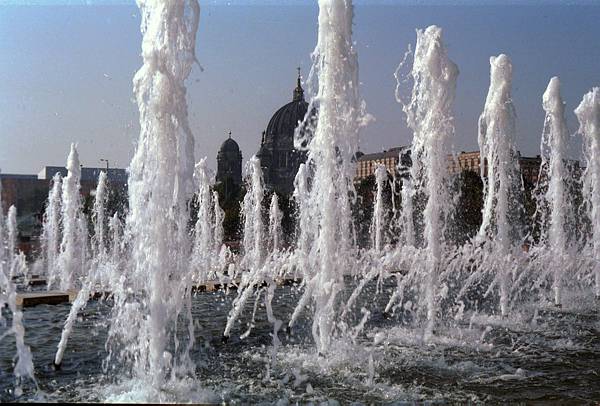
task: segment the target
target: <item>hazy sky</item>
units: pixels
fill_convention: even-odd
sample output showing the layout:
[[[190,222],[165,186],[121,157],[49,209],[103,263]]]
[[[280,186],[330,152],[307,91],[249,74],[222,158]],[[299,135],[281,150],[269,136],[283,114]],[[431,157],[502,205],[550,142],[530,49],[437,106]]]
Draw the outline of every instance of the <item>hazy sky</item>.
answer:
[[[415,29],[434,24],[442,26],[450,58],[458,64],[460,70],[455,107],[457,129],[456,146],[457,151],[477,149],[477,119],[482,109],[489,83],[489,56],[505,53],[512,57],[514,78],[513,94],[518,116],[518,144],[523,154],[537,155],[543,119],[541,96],[551,76],[560,76],[567,105],[569,128],[573,131],[578,127],[572,111],[591,86],[600,86],[600,6],[568,5],[486,6],[428,6],[386,1],[387,6],[363,1],[355,9],[354,34],[359,56],[361,89],[368,111],[377,119],[362,131],[360,149],[367,153],[410,143],[411,134],[406,128],[401,110],[394,98],[395,81],[393,74],[409,43],[415,43]],[[132,99],[132,77],[141,64],[140,52],[139,13],[135,5],[113,5],[57,6],[48,0],[36,0],[39,5],[13,6],[18,0],[0,0],[0,45],[0,167],[4,173],[37,173],[43,165],[64,165],[70,142],[77,141],[84,166],[100,166],[99,158],[108,158],[112,166],[127,167],[138,135],[137,108]],[[295,5],[279,6],[237,1],[232,3],[209,1],[202,9],[197,41],[197,54],[204,71],[195,67],[187,82],[190,119],[196,142],[196,159],[207,155],[213,168],[217,151],[230,129],[240,145],[245,161],[258,150],[261,134],[273,113],[292,98],[297,65],[307,74],[316,38],[318,8],[315,3],[294,1]]]

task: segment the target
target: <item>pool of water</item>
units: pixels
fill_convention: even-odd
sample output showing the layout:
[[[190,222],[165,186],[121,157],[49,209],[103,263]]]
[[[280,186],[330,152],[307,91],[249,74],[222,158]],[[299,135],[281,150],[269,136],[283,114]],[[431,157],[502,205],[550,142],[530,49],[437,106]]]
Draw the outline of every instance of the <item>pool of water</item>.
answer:
[[[541,401],[580,402],[600,401],[600,305],[587,294],[571,296],[571,302],[562,309],[526,305],[506,319],[473,313],[467,314],[459,321],[454,320],[441,323],[431,341],[424,343],[421,329],[399,316],[384,315],[381,311],[394,285],[390,283],[377,293],[373,285],[366,288],[356,309],[370,310],[371,315],[362,331],[356,328],[363,314],[358,310],[348,321],[344,336],[334,342],[332,353],[325,357],[315,352],[310,333],[310,321],[304,317],[290,332],[283,329],[277,334],[283,343],[275,352],[272,345],[272,326],[267,322],[264,307],[259,305],[253,330],[246,339],[239,338],[250,322],[254,302],[248,303],[243,315],[228,341],[224,342],[221,337],[235,292],[199,292],[192,301],[196,343],[190,355],[197,366],[195,376],[171,382],[162,389],[149,388],[147,384],[129,378],[115,365],[106,365],[107,316],[110,311],[110,302],[92,301],[80,314],[59,371],[51,366],[70,305],[40,306],[24,309],[26,340],[33,354],[36,371],[37,387],[31,383],[24,385],[20,397],[13,392],[12,359],[14,355],[14,342],[5,337],[0,348],[0,401],[132,401],[139,400],[249,403],[335,400],[341,402],[383,403],[415,400],[513,402]],[[276,317],[286,321],[292,313],[300,293],[295,287],[279,287],[273,305]]]

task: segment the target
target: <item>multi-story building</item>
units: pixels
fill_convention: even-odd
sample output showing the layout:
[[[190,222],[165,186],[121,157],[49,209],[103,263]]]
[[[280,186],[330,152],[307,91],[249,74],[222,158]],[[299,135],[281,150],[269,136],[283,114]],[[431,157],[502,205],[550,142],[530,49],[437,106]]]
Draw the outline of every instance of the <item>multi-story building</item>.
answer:
[[[1,196],[3,209],[5,213],[11,205],[16,206],[20,232],[24,235],[35,235],[39,233],[46,200],[51,186],[53,176],[59,172],[64,178],[68,172],[65,167],[53,166],[45,166],[37,175],[9,174],[0,174],[0,181],[2,185],[2,192]],[[93,168],[81,167],[81,173],[80,190],[82,197],[88,196],[96,189],[98,177],[101,171],[107,171],[105,168]],[[115,168],[110,168],[107,173],[107,178],[111,186],[121,188],[126,187],[127,181],[127,173],[125,169]]]
[[[455,160],[451,155],[449,158],[449,169],[450,173],[455,173],[465,171],[473,171],[479,173],[481,164],[479,151],[472,151],[468,152],[462,151],[459,155],[458,153]]]
[[[367,154],[357,153],[357,167],[356,180],[360,180],[373,175],[378,164],[384,164],[389,173],[397,173],[399,167],[409,167],[411,163],[410,146],[403,146],[389,149],[382,152]],[[466,171],[472,171],[480,174],[482,162],[479,150],[474,151],[463,151],[456,155],[456,159],[451,155],[448,156],[448,169],[451,174]],[[539,155],[534,157],[528,157],[522,156],[518,152],[519,160],[519,166],[524,180],[533,184],[537,183],[541,164],[541,158]],[[574,161],[568,165],[580,172],[578,161]],[[484,159],[484,177],[487,172],[487,161]]]
[[[376,167],[381,164],[385,166],[388,172],[392,174],[396,174],[399,167],[409,167],[411,163],[410,156],[410,146],[402,146],[400,147],[396,147],[376,153],[364,154],[360,152],[356,153],[357,159],[357,171],[355,180],[361,180],[373,175],[374,175]]]
[[[449,167],[450,173],[456,173],[459,171],[465,171],[467,170],[479,173],[481,172],[481,163],[480,150],[467,152],[463,151],[457,155],[455,161],[450,155],[449,160]],[[520,152],[517,151],[520,171],[524,180],[533,184],[537,184],[541,163],[541,157],[538,155],[534,157],[529,157],[521,156]],[[484,167],[483,171],[484,177],[487,173],[487,160],[483,159],[483,163]]]

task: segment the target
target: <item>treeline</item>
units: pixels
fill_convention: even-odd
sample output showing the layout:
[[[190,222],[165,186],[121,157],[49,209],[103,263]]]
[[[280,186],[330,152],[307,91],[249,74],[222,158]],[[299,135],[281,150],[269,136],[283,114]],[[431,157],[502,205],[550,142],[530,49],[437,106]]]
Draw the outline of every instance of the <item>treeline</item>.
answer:
[[[467,170],[451,176],[449,186],[455,199],[447,203],[454,206],[454,210],[447,222],[447,240],[460,244],[475,236],[482,222],[483,197],[483,183],[479,173]],[[349,197],[352,203],[352,220],[357,244],[361,247],[369,247],[371,243],[373,216],[376,192],[375,176],[371,175],[355,183],[355,195]],[[246,191],[246,187],[225,182],[213,186],[213,190],[218,192],[220,205],[225,214],[223,223],[225,241],[229,243],[240,241],[243,237],[243,217],[241,211],[242,204]],[[523,178],[520,201],[512,203],[515,219],[523,224],[523,239],[536,244],[540,236],[541,222],[539,196],[545,189]],[[385,237],[387,243],[396,243],[401,232],[399,217],[402,204],[402,183],[398,180],[394,183],[391,179],[386,182],[383,190]],[[296,219],[299,208],[291,195],[278,194],[280,208],[283,214],[282,225],[285,246],[293,246],[297,233]],[[110,188],[107,206],[107,215],[112,216],[117,212],[123,221],[128,208],[128,198],[126,188]],[[423,196],[413,196],[414,216],[414,224],[418,236],[424,227],[421,216],[426,201]],[[581,185],[574,181],[570,187],[575,215],[582,202]],[[268,223],[269,206],[273,192],[267,191],[263,200],[264,225]],[[574,215],[575,229],[582,234],[589,227],[580,216]],[[88,196],[84,203],[84,213],[91,217],[94,196]],[[191,202],[191,228],[197,218],[197,205],[195,197]]]

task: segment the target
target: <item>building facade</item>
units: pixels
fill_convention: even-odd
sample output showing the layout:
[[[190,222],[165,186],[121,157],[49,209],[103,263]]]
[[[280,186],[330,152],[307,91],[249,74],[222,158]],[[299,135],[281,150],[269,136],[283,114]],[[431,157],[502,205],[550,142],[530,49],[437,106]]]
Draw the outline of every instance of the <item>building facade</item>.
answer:
[[[355,181],[362,180],[374,174],[377,166],[381,164],[385,166],[389,174],[397,174],[400,167],[410,167],[411,163],[409,146],[402,146],[400,147],[396,147],[376,153],[363,154],[362,152],[358,152],[356,162],[357,162],[356,175]]]
[[[377,165],[383,164],[390,174],[397,174],[402,167],[410,167],[411,163],[410,146],[402,146],[393,148],[377,153],[363,154],[361,153],[357,154],[357,165],[356,180],[361,180],[374,174]],[[448,169],[451,174],[467,171],[472,171],[480,174],[482,164],[479,150],[475,151],[463,151],[457,155],[455,160],[452,155],[448,155]],[[541,163],[541,156],[529,157],[521,156],[519,152],[519,166],[524,181],[537,184]],[[577,160],[569,163],[572,167],[576,167],[578,172],[580,172]],[[487,161],[484,160],[484,177],[487,172]]]
[[[481,173],[482,159],[481,161],[480,150],[467,152],[463,151],[456,156],[456,160],[454,160],[450,157],[449,167],[450,173],[455,173],[468,170]],[[538,178],[542,161],[540,156],[530,157],[521,156],[520,152],[517,151],[519,167],[523,180],[532,184],[536,184],[538,182]],[[483,159],[483,173],[485,177],[487,173],[487,160]]]
[[[20,233],[24,236],[34,236],[39,234],[46,202],[52,183],[52,178],[58,172],[65,178],[68,173],[66,167],[54,166],[46,166],[36,175],[10,174],[0,174],[0,181],[2,185],[2,204],[5,214],[11,205],[16,206]],[[95,168],[81,167],[80,193],[84,199],[96,190],[98,178],[101,171],[106,171],[106,168]],[[127,188],[127,173],[125,169],[115,168],[109,168],[107,178],[112,188]]]

